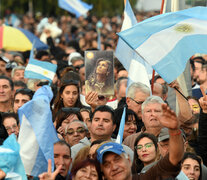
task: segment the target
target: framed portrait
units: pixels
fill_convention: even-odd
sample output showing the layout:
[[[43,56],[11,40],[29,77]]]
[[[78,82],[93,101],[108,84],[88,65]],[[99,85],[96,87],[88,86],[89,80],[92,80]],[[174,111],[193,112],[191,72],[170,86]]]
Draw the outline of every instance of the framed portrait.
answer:
[[[85,51],[85,74],[86,78],[85,85],[86,94],[91,91],[96,91],[100,95],[107,96],[114,95],[114,74],[113,70],[114,68],[113,51]]]

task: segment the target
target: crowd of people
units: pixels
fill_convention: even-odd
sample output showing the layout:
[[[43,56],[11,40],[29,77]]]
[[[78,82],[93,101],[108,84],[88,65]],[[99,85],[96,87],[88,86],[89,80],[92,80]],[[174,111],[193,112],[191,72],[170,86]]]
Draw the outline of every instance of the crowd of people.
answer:
[[[49,50],[38,50],[35,54],[35,59],[57,64],[57,70],[51,86],[54,96],[51,102],[52,120],[57,133],[60,140],[54,144],[54,152],[55,172],[51,171],[51,160],[48,160],[48,171],[38,175],[41,180],[69,179],[76,180],[84,179],[101,180],[132,180],[180,179],[203,180],[207,179],[207,121],[207,97],[206,93],[207,85],[207,55],[195,55],[190,58],[192,87],[192,95],[185,98],[181,95],[182,89],[177,81],[168,84],[157,74],[154,80],[152,93],[148,86],[138,82],[132,83],[127,90],[128,73],[116,57],[113,68],[114,76],[114,95],[109,96],[100,94],[105,89],[101,88],[99,94],[95,89],[85,90],[85,72],[84,51],[98,50],[97,35],[97,23],[101,33],[101,50],[115,50],[118,38],[116,33],[120,31],[122,21],[120,17],[103,17],[99,19],[95,16],[75,18],[71,16],[62,16],[57,19],[53,17],[44,18],[40,15],[36,16],[24,15],[19,26],[31,31],[49,45]],[[0,133],[0,143],[2,144],[7,137],[13,133],[18,137],[21,127],[18,116],[18,109],[31,100],[35,92],[44,85],[48,85],[48,81],[40,79],[28,79],[24,77],[24,72],[29,60],[30,51],[24,52],[17,52],[0,49],[0,110],[1,114]],[[179,109],[177,114],[169,107],[168,88],[174,89]],[[116,142],[122,115],[126,107],[126,113],[122,145]],[[137,14],[137,20],[141,21],[152,14]],[[12,25],[10,21],[2,19],[2,23]],[[104,71],[100,71],[97,76],[104,77]],[[6,176],[0,169],[0,177]]]

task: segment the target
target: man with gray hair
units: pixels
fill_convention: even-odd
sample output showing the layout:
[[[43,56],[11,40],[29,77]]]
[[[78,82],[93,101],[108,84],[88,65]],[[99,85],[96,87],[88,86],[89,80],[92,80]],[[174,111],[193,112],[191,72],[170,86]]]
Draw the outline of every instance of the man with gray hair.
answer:
[[[132,149],[134,149],[134,144],[135,140],[140,133],[145,132],[153,134],[156,136],[158,136],[161,130],[162,126],[160,123],[159,119],[162,117],[162,104],[164,104],[164,102],[160,97],[156,96],[150,96],[142,103],[141,108],[142,116],[142,120],[144,124],[144,127],[141,132],[131,135],[126,138],[123,143],[124,144],[128,146]]]
[[[71,122],[66,126],[65,131],[65,141],[72,147],[73,145],[78,144],[80,140],[87,136],[88,130],[88,129],[85,123],[81,121],[77,120],[75,120]]]
[[[18,66],[14,68],[13,68],[11,73],[11,77],[13,81],[13,82],[18,81],[24,81],[22,82],[26,83],[26,78],[25,80],[24,75],[25,67],[23,66]]]
[[[150,90],[145,84],[138,82],[134,83],[133,83],[129,86],[126,97],[126,102],[128,106],[128,108],[134,111],[141,120],[142,118],[141,107],[142,103],[146,100],[146,98],[150,96]]]

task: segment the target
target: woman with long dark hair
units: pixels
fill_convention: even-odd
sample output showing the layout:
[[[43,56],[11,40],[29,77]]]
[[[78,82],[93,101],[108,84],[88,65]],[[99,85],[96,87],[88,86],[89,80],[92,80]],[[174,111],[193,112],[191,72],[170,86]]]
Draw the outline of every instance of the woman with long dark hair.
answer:
[[[54,105],[53,116],[55,116],[58,111],[59,110],[63,107],[77,107],[81,108],[84,106],[81,104],[80,97],[79,85],[78,81],[74,80],[65,80],[62,84],[57,94],[55,101],[54,100]]]
[[[134,160],[132,166],[132,172],[133,174],[140,173],[143,167],[148,165],[152,163],[157,160],[158,154],[159,154],[158,151],[157,139],[153,134],[145,133],[141,133],[136,139],[134,145]]]

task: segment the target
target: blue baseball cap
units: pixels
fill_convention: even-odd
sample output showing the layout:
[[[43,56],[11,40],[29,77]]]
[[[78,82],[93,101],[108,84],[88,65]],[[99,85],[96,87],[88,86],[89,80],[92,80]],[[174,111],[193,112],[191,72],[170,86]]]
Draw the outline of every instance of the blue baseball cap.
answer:
[[[97,151],[97,158],[100,163],[104,162],[103,161],[103,155],[107,152],[112,152],[116,154],[121,155],[122,153],[126,153],[125,152],[122,145],[114,142],[110,142],[106,143],[99,147]]]

